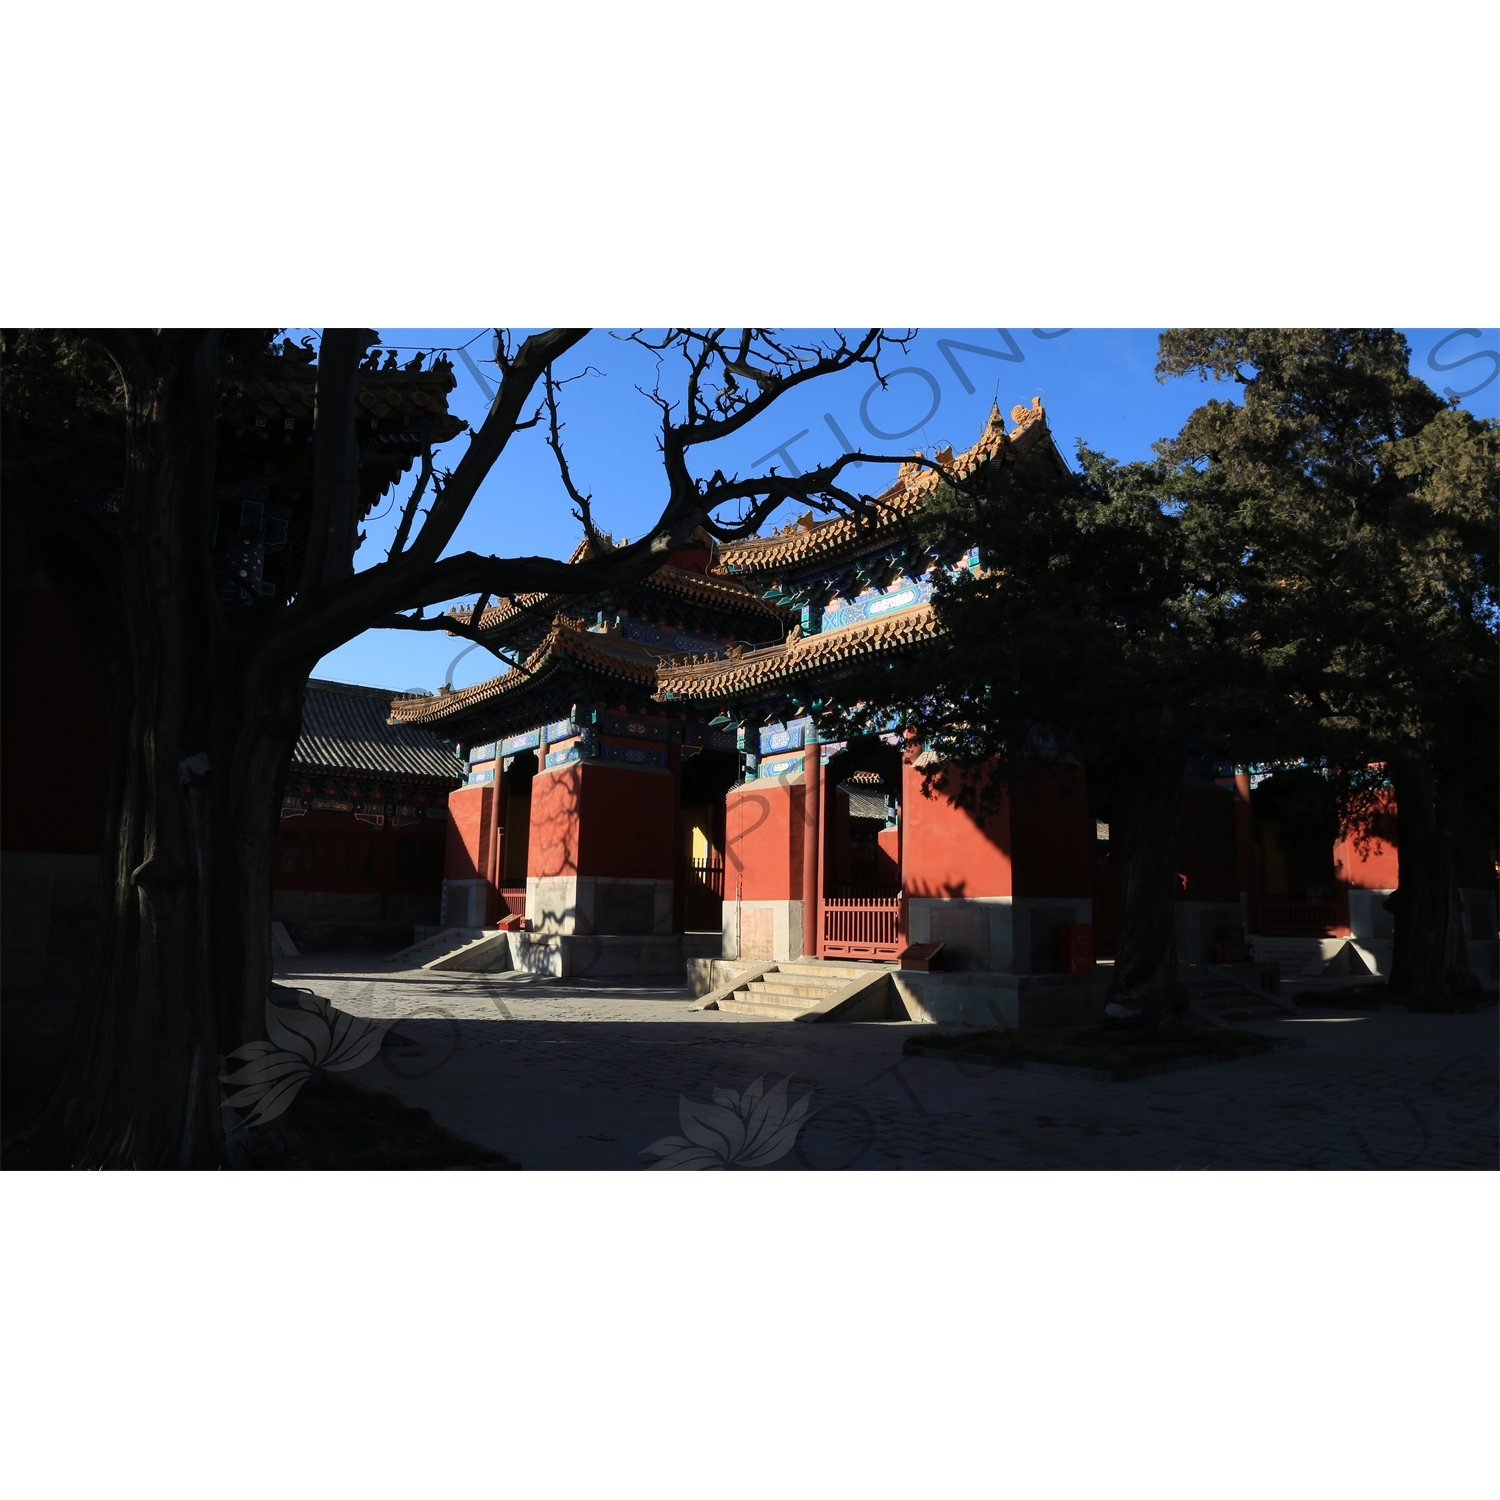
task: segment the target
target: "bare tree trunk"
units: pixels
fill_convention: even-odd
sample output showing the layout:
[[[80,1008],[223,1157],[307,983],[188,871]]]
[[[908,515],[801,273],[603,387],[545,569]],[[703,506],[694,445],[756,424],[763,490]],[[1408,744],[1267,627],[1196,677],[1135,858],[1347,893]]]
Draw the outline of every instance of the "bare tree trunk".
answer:
[[[197,762],[175,786],[158,785],[149,740],[129,739],[112,757],[122,793],[109,802],[96,952],[64,1073],[35,1139],[34,1159],[59,1166],[159,1168],[219,1166],[226,1161],[219,1078],[224,1053],[264,1034],[264,1005],[271,981],[270,901],[279,762],[289,758],[295,727],[280,748],[266,736],[228,727],[188,760]]]
[[[1390,989],[1416,995],[1465,997],[1476,993],[1481,985],[1468,964],[1458,884],[1458,841],[1464,789],[1461,776],[1437,774],[1428,763],[1405,762],[1393,767],[1393,780],[1397,804],[1398,888],[1387,903],[1395,918]]]
[[[1139,1025],[1151,1025],[1182,1009],[1185,997],[1179,982],[1175,911],[1180,855],[1179,831],[1185,751],[1167,750],[1144,759],[1121,762],[1117,775],[1117,805],[1115,815],[1122,850],[1120,867],[1121,927],[1109,997],[1110,1003],[1144,1013]]]
[[[108,704],[100,923],[92,965],[62,1077],[26,1155],[37,1164],[84,1167],[214,1167],[226,1162],[219,1076],[223,1054],[263,1033],[263,1010],[271,979],[269,920],[276,805],[298,731],[305,669],[242,661],[240,645],[225,627],[202,559],[212,509],[214,338],[180,334],[162,336],[159,380],[132,393],[127,478],[118,531],[119,566],[94,575],[96,594],[86,627]]]

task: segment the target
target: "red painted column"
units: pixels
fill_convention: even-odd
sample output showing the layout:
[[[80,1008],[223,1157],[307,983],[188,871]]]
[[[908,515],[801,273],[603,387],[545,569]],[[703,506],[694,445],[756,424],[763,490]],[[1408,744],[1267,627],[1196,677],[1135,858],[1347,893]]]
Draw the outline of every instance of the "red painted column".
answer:
[[[497,758],[494,764],[494,777],[492,785],[488,856],[486,875],[488,886],[486,893],[486,926],[499,920],[499,889],[502,883],[503,865],[501,858],[501,802],[506,790],[503,779],[501,759]]]
[[[1251,782],[1249,774],[1241,772],[1234,775],[1235,803],[1234,807],[1237,857],[1241,887],[1247,894],[1247,935],[1259,931],[1262,924],[1260,863],[1254,835],[1254,824],[1251,800]]]
[[[804,746],[803,756],[804,786],[804,823],[802,889],[804,928],[804,956],[817,957],[821,923],[821,894],[819,860],[822,841],[822,776],[820,747],[815,741]],[[808,736],[812,740],[812,731],[809,727]]]

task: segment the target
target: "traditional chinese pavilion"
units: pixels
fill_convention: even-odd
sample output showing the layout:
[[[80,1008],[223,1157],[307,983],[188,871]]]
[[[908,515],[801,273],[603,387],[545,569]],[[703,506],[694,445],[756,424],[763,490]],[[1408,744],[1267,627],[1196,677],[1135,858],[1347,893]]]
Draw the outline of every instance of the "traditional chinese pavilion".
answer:
[[[1090,922],[1096,831],[1078,766],[1043,775],[983,826],[946,798],[921,796],[921,768],[893,737],[821,744],[817,718],[856,666],[932,638],[939,628],[930,602],[936,569],[970,567],[970,554],[941,555],[919,539],[915,522],[940,476],[908,464],[863,521],[802,519],[781,532],[717,549],[707,540],[637,585],[588,598],[533,596],[501,602],[479,621],[493,643],[525,656],[520,668],[469,689],[395,703],[394,721],[440,729],[467,748],[468,784],[453,795],[444,921],[466,927],[522,915],[535,933],[596,938],[709,931],[726,958],[893,958],[907,942],[944,942],[949,966],[1030,971],[1057,967],[1056,928]],[[1010,432],[997,411],[968,453],[938,455],[943,468],[960,476],[1033,449],[1063,468],[1039,406],[1016,410]]]
[[[567,954],[554,972],[597,971],[610,943],[680,940],[662,972],[692,951],[733,959],[892,959],[908,944],[942,944],[945,969],[1032,975],[1071,966],[1082,931],[1107,955],[1118,930],[1118,882],[1109,850],[1109,786],[1066,757],[1039,766],[981,821],[943,795],[923,795],[924,751],[888,736],[828,744],[817,729],[856,667],[934,638],[940,628],[930,601],[937,571],[974,566],[971,552],[943,553],[922,542],[916,521],[941,479],[930,468],[908,464],[864,518],[802,519],[773,534],[717,548],[705,535],[646,581],[590,596],[532,595],[501,601],[478,624],[520,667],[469,689],[396,701],[393,722],[437,730],[461,744],[469,774],[452,798],[444,887],[444,923],[465,928],[519,920]],[[1241,951],[1247,931],[1300,967],[1355,936],[1372,967],[1383,967],[1390,921],[1380,904],[1395,882],[1389,842],[1324,838],[1317,858],[1283,851],[1275,798],[1230,767],[1194,762],[1185,768],[1178,930],[1182,959],[1199,962]],[[1065,469],[1038,401],[1003,420],[997,409],[970,450],[936,457],[956,477],[1026,454]],[[1494,926],[1477,891],[1475,938]]]
[[[475,928],[508,914],[525,914],[540,933],[655,936],[718,927],[726,792],[740,775],[737,733],[713,722],[717,709],[701,705],[669,706],[658,699],[662,664],[730,655],[781,641],[796,615],[717,567],[712,541],[701,535],[647,579],[587,596],[530,595],[500,602],[477,622],[488,639],[525,659],[520,669],[465,690],[397,702],[392,712],[397,723],[437,729],[466,747],[468,784],[449,799],[452,821],[445,885],[445,922]]]

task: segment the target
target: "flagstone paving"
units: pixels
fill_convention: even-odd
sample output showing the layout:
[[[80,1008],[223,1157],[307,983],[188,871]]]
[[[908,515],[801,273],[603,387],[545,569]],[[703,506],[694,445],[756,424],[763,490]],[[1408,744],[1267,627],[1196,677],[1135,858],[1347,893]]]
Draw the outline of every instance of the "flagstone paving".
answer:
[[[927,1029],[910,1023],[825,1024],[777,1023],[729,1013],[693,1012],[686,988],[638,983],[396,970],[365,953],[280,960],[278,982],[308,988],[352,1014],[400,1018],[377,1060],[343,1077],[427,1109],[446,1129],[507,1154],[528,1169],[642,1169],[658,1159],[642,1150],[665,1137],[681,1137],[680,1096],[706,1110],[717,1088],[739,1095],[758,1077],[767,1091],[788,1076],[788,1104],[810,1095],[809,1112],[790,1148],[766,1169],[1496,1169],[1500,1164],[1500,1036],[1494,1007],[1463,1016],[1329,1010],[1245,1023],[1243,1029],[1302,1040],[1305,1045],[1236,1062],[1110,1084],[901,1055],[904,1040]]]

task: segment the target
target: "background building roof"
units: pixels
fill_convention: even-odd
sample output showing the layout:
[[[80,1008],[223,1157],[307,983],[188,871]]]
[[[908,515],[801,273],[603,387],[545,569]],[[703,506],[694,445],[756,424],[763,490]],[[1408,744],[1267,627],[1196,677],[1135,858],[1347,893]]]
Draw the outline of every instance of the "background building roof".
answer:
[[[305,697],[302,731],[292,758],[295,768],[372,773],[445,782],[457,786],[465,771],[452,746],[432,730],[388,722],[392,701],[397,695],[388,690],[310,678]]]

